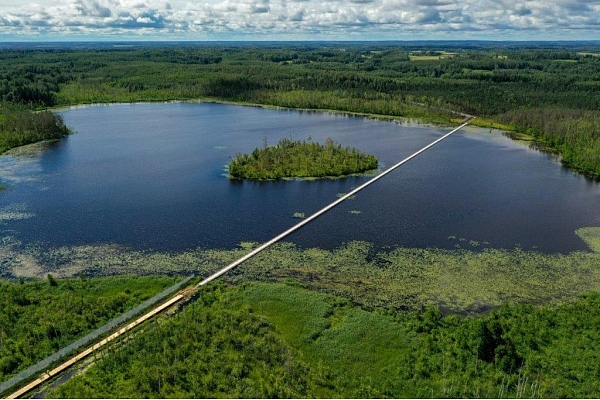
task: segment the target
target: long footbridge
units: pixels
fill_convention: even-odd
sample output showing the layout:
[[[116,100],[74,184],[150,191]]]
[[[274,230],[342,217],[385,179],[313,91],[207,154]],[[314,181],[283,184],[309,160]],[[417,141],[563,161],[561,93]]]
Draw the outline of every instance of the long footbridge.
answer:
[[[203,286],[213,281],[286,237],[353,196],[403,165],[436,145],[469,124],[475,117],[466,115],[464,119],[459,126],[407,157],[382,172],[345,195],[334,201],[292,227],[256,248],[247,254],[209,276],[191,288],[184,289],[164,302],[161,297],[151,306],[146,302],[145,307],[153,307],[143,315],[70,358],[51,370],[45,371],[35,379],[31,380],[36,374],[40,373],[43,369],[67,354],[63,349],[0,385],[0,397],[10,389],[16,387],[24,382],[29,382],[17,390],[7,395],[6,398],[13,399],[21,397],[47,381],[59,375],[97,350],[110,343],[156,315],[181,303],[183,299],[188,299]],[[108,331],[107,326],[113,329],[118,325],[125,322],[125,314],[96,331]],[[71,351],[84,345],[80,340],[69,346]],[[176,286],[189,281],[190,276]],[[129,311],[128,316],[133,314]]]

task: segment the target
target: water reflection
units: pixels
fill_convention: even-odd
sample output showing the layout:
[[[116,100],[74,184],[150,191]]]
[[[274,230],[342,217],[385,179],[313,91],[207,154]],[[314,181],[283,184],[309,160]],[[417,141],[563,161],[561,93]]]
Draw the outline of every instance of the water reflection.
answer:
[[[67,124],[78,132],[67,139],[20,149],[0,158],[0,176],[10,188],[0,194],[0,208],[18,204],[24,205],[31,218],[2,221],[21,242],[50,246],[114,243],[140,249],[179,250],[196,247],[233,248],[243,241],[264,242],[298,222],[293,213],[311,214],[367,180],[364,176],[338,180],[245,182],[228,180],[222,172],[230,157],[260,147],[265,139],[272,144],[284,137],[324,142],[328,138],[379,156],[381,167],[390,166],[448,131],[434,127],[384,122],[324,113],[271,110],[214,104],[170,103],[81,107],[61,112]],[[402,246],[482,249],[492,247],[535,249],[551,252],[585,249],[585,245],[573,232],[581,226],[600,226],[599,185],[562,168],[553,155],[541,153],[505,137],[498,131],[469,127],[409,163],[293,235],[290,240],[302,246],[333,248],[351,240],[367,240],[378,246]]]

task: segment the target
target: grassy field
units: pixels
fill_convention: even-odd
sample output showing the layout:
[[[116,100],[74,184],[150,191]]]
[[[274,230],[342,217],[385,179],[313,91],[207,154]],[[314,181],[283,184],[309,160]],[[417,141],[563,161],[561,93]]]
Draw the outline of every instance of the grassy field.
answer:
[[[238,308],[248,304],[256,314],[264,316],[274,325],[277,333],[288,343],[303,354],[309,365],[325,365],[339,376],[335,385],[353,389],[345,394],[372,396],[383,394],[371,389],[380,385],[388,378],[381,372],[390,367],[394,367],[407,361],[403,356],[403,351],[415,344],[418,340],[414,334],[391,322],[380,314],[367,312],[352,306],[343,298],[312,292],[293,285],[255,283],[244,286],[243,290],[233,293],[234,303]],[[317,397],[340,396],[335,392],[321,387]],[[361,392],[361,387],[370,388]]]

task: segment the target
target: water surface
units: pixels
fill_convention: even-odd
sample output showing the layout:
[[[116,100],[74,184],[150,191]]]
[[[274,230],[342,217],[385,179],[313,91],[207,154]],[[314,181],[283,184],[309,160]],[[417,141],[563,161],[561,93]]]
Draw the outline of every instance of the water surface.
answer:
[[[177,251],[197,247],[233,248],[243,241],[266,241],[299,221],[291,216],[296,212],[311,214],[368,179],[361,176],[338,180],[245,182],[230,181],[223,174],[230,157],[287,137],[324,142],[327,137],[378,156],[382,167],[390,166],[448,131],[441,128],[385,122],[325,113],[273,110],[217,104],[163,103],[79,107],[60,112],[68,125],[78,132],[66,139],[36,147],[38,151],[18,152],[0,157],[0,178],[10,188],[0,193],[0,229],[24,243],[51,247],[103,243],[114,243],[137,249]],[[600,225],[600,186],[561,167],[556,159],[505,138],[500,132],[471,128],[462,130],[288,238],[303,247],[333,248],[351,240],[367,240],[379,247],[390,246],[486,248],[490,247],[536,249],[548,252],[565,252],[587,248],[574,232],[578,227]]]

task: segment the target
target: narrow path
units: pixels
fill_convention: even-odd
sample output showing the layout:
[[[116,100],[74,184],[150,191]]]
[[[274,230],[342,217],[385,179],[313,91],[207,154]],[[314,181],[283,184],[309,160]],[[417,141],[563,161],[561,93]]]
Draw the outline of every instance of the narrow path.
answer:
[[[156,308],[156,304],[171,295],[195,276],[192,275],[180,281],[130,310],[110,321],[106,324],[58,351],[21,372],[4,382],[0,384],[0,399],[2,394],[18,384],[27,380],[39,373],[45,371],[53,364],[75,351],[90,343],[131,319],[150,307]],[[54,369],[55,373],[50,375],[46,373],[41,375],[47,378],[43,380],[38,380],[38,385],[58,372]],[[8,396],[7,398],[19,396],[23,394],[18,391]],[[32,390],[35,386],[30,387]]]
[[[18,398],[52,377],[55,376],[91,354],[98,349],[117,338],[121,335],[129,331],[143,322],[181,300],[184,296],[179,294],[136,320],[92,346],[68,360],[52,370],[45,373],[35,380],[24,387],[8,396],[7,399],[13,399]]]
[[[458,127],[384,171],[350,192],[274,238],[263,244],[246,255],[211,275],[196,285],[196,289],[216,279],[284,238],[312,221],[362,190],[385,176],[399,167],[432,147],[469,124],[475,117],[467,116]],[[6,397],[10,399],[18,398],[37,387],[42,383],[64,371],[79,361],[91,354],[96,350],[132,329],[136,326],[182,300],[185,296],[180,293],[163,304],[151,310],[146,314],[113,334],[78,354],[52,370],[43,374],[37,379]]]

